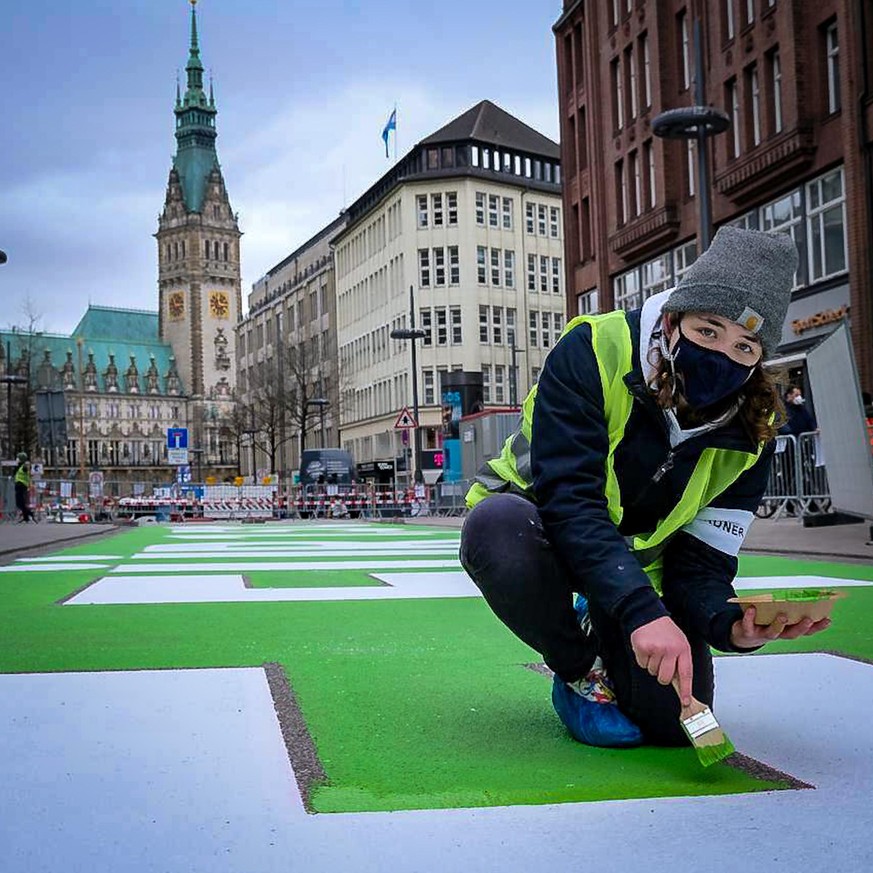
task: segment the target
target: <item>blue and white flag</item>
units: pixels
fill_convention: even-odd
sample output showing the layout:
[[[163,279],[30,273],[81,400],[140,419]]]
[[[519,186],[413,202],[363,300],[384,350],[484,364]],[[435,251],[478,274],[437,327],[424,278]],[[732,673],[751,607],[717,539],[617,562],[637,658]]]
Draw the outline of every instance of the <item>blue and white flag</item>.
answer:
[[[382,132],[382,136],[385,146],[386,159],[389,157],[388,140],[390,131],[395,131],[395,139],[396,137],[396,107],[392,112]]]

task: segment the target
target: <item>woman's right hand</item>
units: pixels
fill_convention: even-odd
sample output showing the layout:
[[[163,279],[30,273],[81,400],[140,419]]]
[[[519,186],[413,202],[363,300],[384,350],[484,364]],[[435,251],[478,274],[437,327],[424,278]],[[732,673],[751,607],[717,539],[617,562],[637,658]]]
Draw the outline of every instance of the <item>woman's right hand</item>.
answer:
[[[638,665],[664,685],[670,685],[675,677],[678,681],[678,695],[683,706],[691,705],[693,666],[690,646],[685,635],[669,616],[663,616],[636,629],[630,636],[630,642]]]

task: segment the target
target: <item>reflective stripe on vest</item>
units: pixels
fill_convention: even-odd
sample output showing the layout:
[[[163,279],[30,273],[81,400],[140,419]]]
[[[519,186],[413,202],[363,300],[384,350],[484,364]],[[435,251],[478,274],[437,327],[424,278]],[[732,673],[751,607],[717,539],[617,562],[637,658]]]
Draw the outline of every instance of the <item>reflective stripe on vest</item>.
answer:
[[[623,310],[600,315],[576,317],[567,324],[562,336],[583,324],[590,325],[592,344],[600,375],[609,445],[605,466],[605,494],[610,519],[618,528],[623,516],[620,488],[614,466],[615,452],[623,437],[633,404],[633,397],[623,379],[631,371],[633,350],[630,330]],[[626,538],[629,546],[660,593],[661,556],[669,540],[758,460],[763,448],[761,443],[755,452],[710,448],[704,449],[681,496],[671,511],[650,534]],[[530,458],[531,429],[537,390],[535,385],[525,399],[520,429],[506,440],[500,456],[489,461],[476,476],[476,481],[467,494],[467,503],[471,507],[492,493],[510,490],[533,498]]]

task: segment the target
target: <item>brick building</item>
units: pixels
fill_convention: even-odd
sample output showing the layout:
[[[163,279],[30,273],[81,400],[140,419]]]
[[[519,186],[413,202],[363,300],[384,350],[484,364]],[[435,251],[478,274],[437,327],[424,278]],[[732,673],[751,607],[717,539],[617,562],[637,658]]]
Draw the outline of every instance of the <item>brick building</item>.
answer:
[[[716,0],[706,3],[695,0],[564,0],[563,13],[555,25],[564,177],[568,309],[570,314],[636,306],[649,295],[674,284],[697,255],[699,220],[695,146],[684,140],[662,140],[652,135],[652,120],[663,110],[692,105],[694,88],[694,22],[700,23],[706,104],[725,110],[732,122],[729,130],[709,142],[709,167],[713,222],[790,233],[798,246],[801,262],[779,352],[791,378],[801,376],[805,351],[840,318],[849,316],[862,387],[873,392],[873,276],[870,269],[873,246],[873,113],[871,56],[873,12],[864,0]]]

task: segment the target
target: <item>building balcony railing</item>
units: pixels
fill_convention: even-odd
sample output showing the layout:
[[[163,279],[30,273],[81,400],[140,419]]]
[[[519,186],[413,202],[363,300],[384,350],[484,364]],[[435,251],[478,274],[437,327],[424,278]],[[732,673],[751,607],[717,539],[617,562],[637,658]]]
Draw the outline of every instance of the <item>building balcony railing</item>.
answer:
[[[679,216],[675,204],[669,203],[661,207],[643,214],[624,225],[609,237],[609,245],[612,250],[623,257],[628,258],[668,241],[677,235],[680,225]]]
[[[760,194],[771,191],[782,182],[794,178],[813,162],[817,146],[813,127],[800,127],[784,133],[770,142],[759,146],[716,172],[714,182],[717,190],[739,204],[754,199]]]

